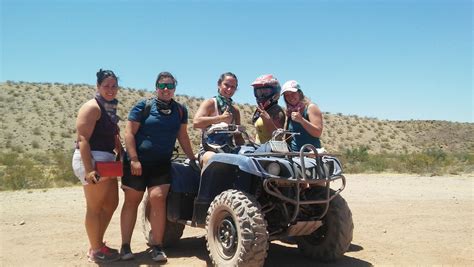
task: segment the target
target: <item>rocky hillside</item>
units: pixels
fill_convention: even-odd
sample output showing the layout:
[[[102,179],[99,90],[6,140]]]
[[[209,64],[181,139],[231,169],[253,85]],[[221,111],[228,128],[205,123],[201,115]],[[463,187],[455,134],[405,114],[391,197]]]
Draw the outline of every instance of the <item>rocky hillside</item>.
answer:
[[[0,110],[2,115],[0,119],[0,151],[34,152],[59,149],[72,149],[76,137],[74,125],[79,107],[94,95],[95,86],[80,84],[8,82],[0,84]],[[322,138],[324,147],[334,153],[343,151],[347,148],[355,148],[366,145],[371,153],[379,153],[384,152],[395,153],[414,152],[429,148],[440,148],[447,152],[474,152],[474,124],[442,121],[390,121],[364,117],[324,113],[324,132]],[[119,93],[119,114],[121,118],[126,118],[129,110],[140,98],[151,97],[151,92],[127,88],[122,88]],[[188,107],[190,114],[189,133],[195,148],[199,145],[200,133],[192,128],[192,118],[203,98],[199,98],[177,95],[176,100]],[[253,127],[250,122],[254,109],[254,105],[239,105],[242,112],[243,124],[254,134]],[[119,123],[123,130],[125,124],[123,120]]]

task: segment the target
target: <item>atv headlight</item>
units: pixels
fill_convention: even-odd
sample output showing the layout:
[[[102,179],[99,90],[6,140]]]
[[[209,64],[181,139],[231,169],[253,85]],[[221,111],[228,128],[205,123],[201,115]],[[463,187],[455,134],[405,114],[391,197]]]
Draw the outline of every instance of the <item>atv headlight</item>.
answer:
[[[266,169],[268,173],[272,175],[277,176],[280,174],[281,169],[280,165],[276,162],[272,162],[268,164]]]

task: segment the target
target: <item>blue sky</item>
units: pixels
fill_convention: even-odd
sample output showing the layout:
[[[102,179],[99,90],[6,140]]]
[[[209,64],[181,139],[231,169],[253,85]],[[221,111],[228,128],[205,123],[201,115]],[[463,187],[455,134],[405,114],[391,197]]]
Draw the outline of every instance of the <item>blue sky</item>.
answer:
[[[339,113],[393,120],[408,120],[413,119],[473,122],[472,58],[472,1],[447,0],[443,1],[377,0],[285,1],[154,1],[1,0],[1,58],[0,81],[54,82],[95,84],[95,73],[100,68],[112,69],[119,75],[121,87],[153,90],[156,74],[165,70],[172,72],[179,81],[177,93],[206,98],[215,95],[218,76],[225,71],[235,72],[239,79],[239,88],[233,100],[243,103],[255,103],[250,83],[261,74],[272,73],[283,83],[291,78],[299,81],[303,90],[324,112]]]

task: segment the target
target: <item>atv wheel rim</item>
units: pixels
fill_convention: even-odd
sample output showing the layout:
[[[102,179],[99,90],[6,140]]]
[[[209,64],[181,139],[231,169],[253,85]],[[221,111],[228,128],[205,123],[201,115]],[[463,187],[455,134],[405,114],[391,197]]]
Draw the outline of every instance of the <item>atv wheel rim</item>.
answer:
[[[217,228],[217,240],[220,245],[223,258],[229,259],[233,257],[236,251],[237,243],[236,245],[237,237],[237,231],[235,226],[231,217],[225,217],[220,223]]]

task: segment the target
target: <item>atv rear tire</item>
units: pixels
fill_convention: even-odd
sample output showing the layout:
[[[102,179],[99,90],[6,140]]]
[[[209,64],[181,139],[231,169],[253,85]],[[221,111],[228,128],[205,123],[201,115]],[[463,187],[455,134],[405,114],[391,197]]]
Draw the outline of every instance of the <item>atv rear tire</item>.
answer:
[[[256,201],[254,197],[238,190],[227,190],[218,195],[213,201],[208,209],[206,221],[207,238],[207,248],[211,259],[214,266],[263,266],[267,253],[269,236],[267,230],[267,224],[261,211],[260,204]]]
[[[338,194],[330,203],[328,211],[323,220],[323,225],[311,234],[306,236],[297,237],[296,241],[301,252],[306,256],[325,262],[331,262],[341,258],[348,249],[351,243],[353,235],[353,224],[351,212],[345,200]]]
[[[172,222],[167,219],[166,222],[165,230],[163,238],[163,247],[167,247],[174,246],[180,239],[183,234],[184,226],[183,224]],[[143,233],[148,245],[150,246],[156,243],[152,237],[151,230],[151,226],[149,220],[150,209],[150,205],[148,200],[148,196],[145,196],[142,202],[141,211],[142,233]]]

